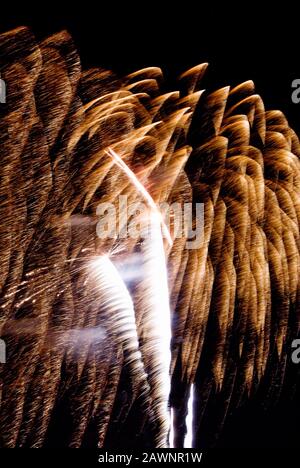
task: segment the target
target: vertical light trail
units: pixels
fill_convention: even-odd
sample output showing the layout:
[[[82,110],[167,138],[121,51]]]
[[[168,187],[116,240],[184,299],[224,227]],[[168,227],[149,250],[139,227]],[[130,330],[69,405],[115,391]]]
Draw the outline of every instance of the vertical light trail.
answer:
[[[174,448],[174,423],[175,425],[174,418],[174,410],[171,406],[170,411],[170,424],[169,441],[169,446],[170,448]]]
[[[131,297],[127,288],[117,269],[107,255],[103,255],[93,259],[90,263],[90,267],[94,277],[100,287],[98,291],[98,299],[104,314],[106,313],[108,318],[113,321],[113,330],[119,343],[126,352],[126,363],[129,367],[132,374],[140,385],[142,382],[148,388],[146,375],[139,345],[134,307]]]
[[[146,313],[143,328],[147,338],[146,344],[148,353],[152,354],[151,365],[150,384],[154,401],[154,413],[160,425],[160,430],[158,446],[163,447],[168,447],[168,437],[170,429],[170,415],[168,405],[170,390],[170,375],[171,353],[170,347],[171,339],[171,320],[166,260],[161,229],[161,221],[157,213],[151,213],[150,218],[150,227],[147,226],[142,248],[145,274],[144,284]]]
[[[188,402],[188,412],[186,418],[186,428],[187,430],[184,442],[184,448],[192,448],[193,436],[193,414],[194,394],[194,385],[191,385],[190,394]]]
[[[168,229],[164,222],[163,218],[152,197],[135,175],[118,154],[110,148],[107,153],[122,170],[146,201],[150,209],[150,216],[147,217],[143,227],[142,259],[144,271],[142,285],[144,295],[142,306],[144,310],[143,327],[143,334],[145,339],[144,352],[148,359],[151,355],[149,374],[149,381],[153,403],[152,408],[154,416],[159,425],[159,432],[157,438],[157,447],[167,447],[170,428],[170,414],[168,405],[169,401],[170,386],[171,344],[171,317],[169,299],[168,280],[165,251],[163,240],[163,232],[171,246],[172,240]]]

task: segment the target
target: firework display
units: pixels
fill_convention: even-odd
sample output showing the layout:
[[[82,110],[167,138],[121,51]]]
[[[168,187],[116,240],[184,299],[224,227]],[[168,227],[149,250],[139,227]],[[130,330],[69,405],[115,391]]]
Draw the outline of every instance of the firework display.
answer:
[[[6,347],[6,360],[0,364],[0,447],[157,447],[213,447],[228,416],[247,401],[256,399],[266,407],[274,405],[288,393],[290,399],[296,391],[300,372],[290,359],[292,344],[299,332],[299,303],[300,143],[281,111],[267,110],[252,81],[215,90],[201,89],[207,66],[206,62],[183,73],[170,89],[161,69],[153,66],[122,77],[102,68],[83,69],[75,45],[67,32],[58,33],[39,43],[29,28],[22,27],[0,35],[0,66],[7,99],[0,103],[0,256],[0,336]],[[174,206],[190,220],[189,229],[176,229],[174,215],[167,217],[163,207]],[[187,419],[188,406],[193,413],[193,422]]]

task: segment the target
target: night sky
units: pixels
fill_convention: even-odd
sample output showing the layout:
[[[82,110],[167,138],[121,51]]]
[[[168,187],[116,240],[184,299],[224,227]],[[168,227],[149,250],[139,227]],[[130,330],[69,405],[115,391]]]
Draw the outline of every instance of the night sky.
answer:
[[[210,63],[209,71],[203,85],[209,89],[227,85],[234,85],[249,79],[254,80],[257,91],[263,98],[267,109],[278,108],[286,114],[292,126],[300,133],[300,104],[293,104],[291,98],[291,84],[294,79],[300,78],[300,66],[297,12],[289,8],[287,2],[285,9],[281,6],[279,11],[274,4],[270,10],[265,12],[261,11],[249,3],[242,2],[236,10],[226,5],[221,7],[215,2],[210,6],[202,2],[192,4],[187,1],[172,5],[162,11],[162,4],[148,3],[138,9],[130,2],[120,4],[116,2],[86,2],[80,3],[74,2],[67,13],[54,4],[41,2],[33,7],[28,2],[20,7],[6,5],[0,16],[0,31],[4,31],[17,26],[24,25],[31,26],[37,37],[41,38],[65,28],[71,33],[80,52],[83,67],[98,66],[106,67],[120,73],[127,73],[146,66],[160,66],[167,76],[173,77],[180,72],[199,63],[206,61]]]

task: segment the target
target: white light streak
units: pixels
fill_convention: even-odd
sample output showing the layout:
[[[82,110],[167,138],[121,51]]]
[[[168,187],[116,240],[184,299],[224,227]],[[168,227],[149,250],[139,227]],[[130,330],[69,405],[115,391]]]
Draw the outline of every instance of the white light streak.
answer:
[[[128,290],[117,269],[107,255],[103,255],[92,260],[90,265],[96,281],[99,286],[98,295],[99,302],[104,314],[107,314],[108,320],[112,320],[113,324],[113,330],[116,335],[117,340],[126,352],[126,363],[129,367],[134,377],[139,381],[146,382],[147,378],[145,371],[139,346],[134,308],[132,300]]]
[[[188,411],[186,419],[186,426],[187,430],[184,442],[184,448],[192,448],[193,436],[193,414],[194,394],[194,385],[191,385],[190,394],[188,402]]]
[[[158,214],[162,228],[163,233],[167,240],[170,246],[172,246],[173,242],[169,231],[163,219],[161,214],[156,205],[152,197],[139,180],[134,173],[122,159],[118,154],[111,149],[110,149],[106,153],[113,159],[117,166],[121,168],[131,181],[132,183],[141,194],[148,204],[153,211]]]
[[[169,441],[169,446],[170,448],[174,448],[174,423],[175,425],[174,418],[174,410],[171,406],[170,411],[170,424]]]
[[[165,254],[161,229],[160,217],[156,213],[152,213],[150,231],[150,235],[146,235],[142,249],[145,272],[146,307],[149,312],[143,325],[147,338],[149,349],[153,356],[152,360],[155,378],[153,383],[158,415],[162,424],[160,437],[162,446],[167,446],[168,435],[170,428],[170,415],[168,405],[170,390],[170,375],[171,353],[170,347],[171,339],[171,320],[166,262]]]

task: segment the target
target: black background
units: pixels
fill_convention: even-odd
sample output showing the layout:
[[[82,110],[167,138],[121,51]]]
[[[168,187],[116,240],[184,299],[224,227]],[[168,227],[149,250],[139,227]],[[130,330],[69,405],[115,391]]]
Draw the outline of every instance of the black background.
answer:
[[[111,69],[121,74],[130,72],[145,66],[160,66],[170,81],[179,73],[196,64],[207,61],[211,64],[203,86],[213,89],[220,86],[231,85],[250,79],[255,82],[257,91],[263,98],[267,109],[280,109],[285,113],[291,125],[300,135],[300,104],[293,104],[291,98],[291,82],[300,77],[300,68],[298,11],[287,3],[256,6],[245,2],[234,8],[226,4],[221,7],[214,1],[211,6],[202,2],[189,3],[185,1],[168,5],[161,1],[158,5],[150,2],[137,6],[131,2],[126,4],[95,2],[74,3],[63,10],[62,5],[39,3],[34,6],[27,4],[20,7],[13,2],[0,13],[0,33],[20,25],[30,26],[39,40],[62,29],[67,29],[72,35],[80,53],[83,67],[99,66]],[[298,418],[300,412],[296,401],[280,407],[268,414],[248,411],[238,413],[234,419],[230,420],[220,443],[220,447],[296,447],[300,438]]]
[[[71,33],[80,52],[83,67],[98,66],[106,67],[120,73],[126,73],[145,66],[160,66],[168,78],[196,64],[207,61],[211,64],[203,86],[211,88],[237,84],[250,78],[255,82],[257,91],[263,98],[267,109],[280,109],[286,114],[292,126],[300,133],[300,104],[293,104],[291,98],[291,84],[293,79],[300,78],[299,33],[299,14],[295,6],[284,2],[267,5],[260,2],[259,6],[249,2],[241,2],[234,8],[227,3],[220,5],[216,2],[190,2],[186,1],[167,4],[161,0],[159,3],[150,2],[135,4],[131,2],[124,3],[96,1],[92,2],[83,1],[70,4],[40,2],[32,5],[28,2],[19,6],[13,1],[2,6],[0,12],[0,32],[21,25],[31,26],[38,39],[65,28]]]

